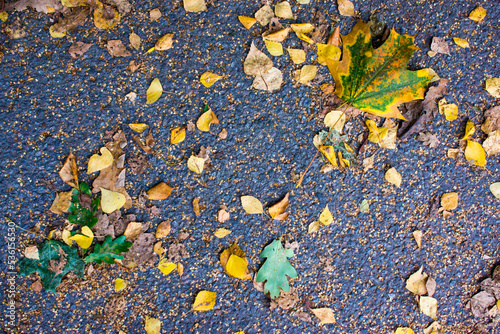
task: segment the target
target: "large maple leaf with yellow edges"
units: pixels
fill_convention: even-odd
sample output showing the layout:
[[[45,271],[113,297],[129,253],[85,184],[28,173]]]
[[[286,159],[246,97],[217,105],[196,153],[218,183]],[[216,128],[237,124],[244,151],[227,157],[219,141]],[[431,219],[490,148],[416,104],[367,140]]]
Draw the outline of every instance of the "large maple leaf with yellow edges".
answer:
[[[428,68],[415,71],[407,71],[407,64],[414,52],[419,49],[414,45],[414,36],[401,35],[392,30],[388,38],[383,45],[376,49],[372,47],[370,28],[370,24],[359,21],[348,35],[342,36],[343,46],[343,53],[341,62],[326,57],[326,62],[336,84],[335,94],[348,103],[359,109],[378,116],[404,119],[397,107],[403,103],[418,99],[423,99],[428,85],[434,77],[434,71]]]

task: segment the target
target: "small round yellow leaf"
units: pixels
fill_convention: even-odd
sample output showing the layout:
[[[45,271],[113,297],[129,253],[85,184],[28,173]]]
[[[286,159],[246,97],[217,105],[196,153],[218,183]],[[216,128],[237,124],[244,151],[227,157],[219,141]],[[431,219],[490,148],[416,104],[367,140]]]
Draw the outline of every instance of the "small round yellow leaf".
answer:
[[[339,110],[331,110],[324,118],[324,123],[328,128],[334,127],[334,128],[339,134],[343,132],[342,131],[346,121],[346,117],[345,113]]]
[[[451,193],[446,193],[442,195],[440,202],[444,210],[449,211],[456,209],[458,205],[458,193],[454,192],[449,192]]]
[[[462,48],[469,48],[469,42],[465,39],[460,38],[456,37],[453,37],[455,44]]]
[[[247,270],[248,261],[245,259],[236,255],[232,254],[229,258],[226,265],[226,270],[229,275],[236,278],[245,279],[249,279],[249,276]]]
[[[203,158],[192,155],[191,155],[187,162],[188,169],[198,174],[200,174],[203,172],[205,160]]]
[[[401,186],[402,178],[400,173],[393,167],[391,167],[385,174],[385,180],[389,183],[393,184],[397,187],[399,188]]]
[[[281,44],[282,43],[266,40],[265,39],[265,44],[268,51],[272,56],[279,56],[283,55],[283,48]]]
[[[161,330],[161,326],[162,324],[160,320],[146,316],[145,319],[145,326],[144,328],[147,334],[160,334]]]
[[[261,202],[256,198],[252,196],[242,196],[241,199],[242,206],[246,213],[251,214],[258,214],[263,213],[263,207]]]
[[[405,327],[398,327],[395,332],[395,334],[414,334],[414,332],[411,328]]]
[[[224,228],[219,228],[214,232],[214,236],[216,236],[218,238],[223,238],[231,233],[232,233],[232,231]]]
[[[124,290],[127,286],[127,282],[120,278],[116,278],[115,281],[114,286],[115,292],[118,292]]]

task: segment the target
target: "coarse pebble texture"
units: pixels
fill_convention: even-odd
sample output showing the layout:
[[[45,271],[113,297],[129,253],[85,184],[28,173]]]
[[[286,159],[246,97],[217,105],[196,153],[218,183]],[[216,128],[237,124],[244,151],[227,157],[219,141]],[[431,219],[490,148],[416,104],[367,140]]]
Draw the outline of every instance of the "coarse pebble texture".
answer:
[[[132,1],[132,9],[112,31],[95,29],[92,18],[62,39],[51,38],[48,29],[55,15],[31,11],[11,12],[5,25],[19,19],[26,29],[26,38],[12,40],[0,33],[0,220],[0,233],[2,316],[7,312],[10,299],[15,301],[15,326],[4,316],[0,328],[9,333],[144,333],[145,315],[162,320],[162,333],[391,333],[399,326],[407,326],[419,333],[433,321],[419,311],[415,298],[405,287],[405,280],[421,266],[437,283],[438,318],[447,333],[479,333],[485,321],[474,317],[465,305],[498,261],[500,202],[489,192],[489,184],[500,181],[498,155],[489,157],[484,169],[469,164],[461,154],[457,160],[446,158],[447,148],[457,148],[468,118],[478,125],[484,121],[483,112],[499,103],[483,89],[486,78],[500,76],[498,56],[500,49],[499,23],[500,7],[497,1],[409,1],[387,0],[353,1],[360,18],[367,20],[372,13],[400,33],[415,35],[416,51],[408,66],[413,70],[431,66],[441,77],[450,79],[448,101],[459,105],[459,118],[451,123],[439,114],[428,129],[442,142],[433,150],[414,138],[398,143],[396,150],[379,150],[373,168],[364,173],[360,165],[323,174],[319,171],[324,162],[317,158],[306,176],[303,188],[295,188],[295,176],[303,172],[314,154],[313,136],[324,127],[318,115],[321,89],[297,84],[290,75],[296,67],[287,54],[272,58],[274,66],[283,71],[284,83],[279,91],[272,93],[251,89],[252,79],[243,72],[243,63],[252,41],[263,51],[260,25],[248,31],[239,23],[237,15],[253,16],[261,4],[257,1],[211,1],[204,13],[186,13],[180,0],[170,1]],[[125,130],[129,142],[125,150],[128,157],[141,153],[127,124],[133,122],[147,122],[156,140],[154,155],[148,155],[149,167],[142,175],[127,174],[126,189],[133,198],[162,180],[176,189],[168,199],[154,203],[162,210],[157,218],[134,206],[125,212],[138,214],[138,221],[151,222],[150,232],[162,221],[170,219],[173,233],[163,242],[166,248],[182,231],[191,234],[184,243],[190,256],[181,261],[186,271],[181,277],[176,273],[165,276],[154,266],[129,271],[116,265],[98,265],[84,280],[68,277],[54,294],[29,288],[38,276],[16,277],[12,295],[7,279],[19,268],[9,269],[10,246],[18,262],[26,245],[41,242],[49,230],[66,218],[49,212],[56,191],[70,191],[57,174],[70,150],[77,156],[82,180],[91,181],[96,175],[85,175],[87,160],[106,143],[105,131]],[[261,265],[260,251],[271,241],[279,237],[301,243],[291,261],[299,276],[290,282],[301,298],[295,309],[306,312],[301,300],[308,297],[315,307],[332,307],[337,323],[322,325],[302,321],[291,312],[269,308],[270,300],[250,282],[227,277],[219,262],[219,254],[237,240],[255,273]],[[319,10],[346,35],[357,19],[339,16],[335,1],[312,1],[307,5],[291,4],[298,22],[312,22],[315,10]],[[246,215],[239,202],[242,195],[256,196],[267,207],[290,192],[289,218],[282,222],[272,221],[266,215]],[[171,146],[169,129],[196,121],[207,103],[221,121],[208,132],[188,132],[185,142]],[[428,218],[431,198],[453,191],[459,192],[459,205],[449,218]],[[212,168],[200,176],[188,170],[185,159],[209,145]],[[196,293],[203,289],[217,292],[215,309],[205,312],[190,311]],[[334,215],[334,223],[310,235],[306,230],[327,204]],[[145,93],[153,78],[159,78],[165,91],[159,101],[147,106]],[[352,147],[359,148],[363,116],[350,120],[346,130]],[[107,40],[121,39],[133,56],[111,58],[106,49]],[[433,36],[444,37],[450,46],[450,55],[427,56]],[[174,33],[173,49],[145,53],[165,33]],[[93,44],[83,57],[74,60],[66,50],[77,40]],[[400,189],[384,181],[384,172],[394,166],[403,177]],[[200,84],[199,78],[207,70],[224,77],[209,89]],[[466,17],[479,4],[488,11],[485,20],[479,24]],[[128,37],[132,31],[142,38],[142,48],[137,52],[129,46]],[[220,224],[215,217],[221,205],[227,205],[231,220]],[[418,228],[424,232],[422,249],[417,248],[411,233]],[[452,37],[466,38],[472,47],[464,50],[452,43]],[[129,283],[122,292],[114,292],[114,279],[120,277]],[[300,48],[303,44],[291,34],[283,46]],[[233,232],[221,240],[212,235],[220,226]],[[358,162],[374,153],[377,144],[368,144]],[[192,199],[200,198],[201,215],[197,218],[192,209]],[[10,228],[5,216],[24,229],[37,228],[35,233]],[[143,65],[133,74],[126,70],[131,59]],[[149,12],[157,7],[163,16],[150,23]],[[368,213],[359,213],[359,205],[365,198],[371,206]],[[309,50],[305,64],[316,64],[315,51]],[[130,91],[138,94],[135,105],[124,98]],[[108,307],[124,296],[124,307]],[[486,135],[478,130],[473,139],[483,141]],[[229,133],[225,140],[216,135],[224,128]],[[331,82],[325,66],[318,72]],[[42,180],[50,181],[56,187],[50,190]]]

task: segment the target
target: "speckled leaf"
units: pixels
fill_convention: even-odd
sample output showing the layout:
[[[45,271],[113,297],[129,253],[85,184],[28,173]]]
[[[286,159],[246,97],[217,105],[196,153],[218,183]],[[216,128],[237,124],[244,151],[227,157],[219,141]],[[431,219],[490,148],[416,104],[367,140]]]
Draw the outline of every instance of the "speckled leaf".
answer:
[[[384,44],[377,49],[373,49],[372,44],[369,24],[359,21],[348,35],[342,36],[343,44],[343,59],[339,61],[325,60],[336,84],[335,94],[359,109],[378,116],[399,118],[404,119],[396,107],[402,103],[417,99],[423,99],[426,88],[432,77],[430,69],[424,69],[416,71],[409,71],[405,69],[410,58],[417,48],[413,43],[414,37],[407,35],[401,35],[392,30],[390,35]]]

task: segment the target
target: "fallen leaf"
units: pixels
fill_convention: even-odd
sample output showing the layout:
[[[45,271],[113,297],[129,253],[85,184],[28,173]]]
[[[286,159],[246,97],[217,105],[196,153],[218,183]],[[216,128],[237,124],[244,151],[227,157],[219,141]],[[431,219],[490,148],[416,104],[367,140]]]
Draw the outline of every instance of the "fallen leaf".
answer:
[[[279,296],[275,299],[271,301],[271,305],[275,305],[280,307],[282,309],[287,311],[292,310],[299,301],[299,295],[297,290],[292,287],[289,292],[281,291],[281,292]],[[275,307],[271,306],[271,310]]]
[[[430,47],[433,52],[450,55],[449,46],[445,39],[440,37],[433,37],[432,42]]]
[[[73,246],[73,241],[69,238],[72,236],[70,231],[66,229],[63,229],[61,236],[61,238],[65,244],[66,243],[69,246]]]
[[[263,41],[265,42],[266,48],[271,55],[274,56],[279,56],[283,55],[283,48],[281,44],[282,43],[267,40]]]
[[[417,230],[412,233],[412,234],[417,244],[418,248],[421,248],[421,245],[423,236],[423,232],[419,230]]]
[[[115,292],[118,292],[124,290],[127,286],[127,282],[120,278],[116,278],[118,279],[115,279],[114,286]]]
[[[414,332],[411,328],[405,327],[398,327],[395,332],[395,334],[414,334]]]
[[[459,149],[448,149],[447,152],[447,157],[450,158],[455,159],[457,158],[460,151]]]
[[[154,49],[158,51],[164,51],[169,49],[172,48],[173,44],[173,38],[174,34],[172,33],[168,33],[170,34],[166,34],[160,38],[159,38],[155,44]]]
[[[385,180],[389,183],[393,184],[397,187],[399,188],[401,186],[402,178],[400,173],[393,167],[391,167],[385,174]]]
[[[475,127],[474,123],[470,120],[468,120],[466,124],[465,134],[464,135],[461,140],[465,140],[471,138],[471,137],[475,132]]]
[[[141,45],[141,40],[140,36],[133,32],[129,34],[129,42],[133,49],[134,48],[135,50],[139,50]]]
[[[49,209],[52,213],[59,214],[60,214],[68,212],[69,207],[71,203],[72,190],[67,192],[62,192],[56,193],[56,196],[50,208]]]
[[[475,165],[482,167],[484,167],[486,163],[486,157],[485,152],[483,148],[480,143],[474,141],[468,140],[467,141],[467,145],[465,151],[465,156],[468,161]]]
[[[192,202],[193,210],[193,211],[197,217],[199,217],[201,213],[200,212],[199,198],[194,198]]]
[[[324,124],[329,128],[335,127],[334,128],[339,134],[341,134],[346,121],[346,117],[345,113],[339,110],[333,110],[324,116]]]
[[[212,309],[215,305],[216,296],[216,292],[214,292],[203,290],[198,293],[192,306],[192,310],[195,311],[207,311]]]
[[[80,7],[74,8],[72,10],[64,12],[62,19],[60,19],[48,29],[51,36],[57,38],[64,37],[68,31],[72,31],[76,29],[79,25],[83,25],[87,18],[90,13],[90,7]],[[24,29],[17,20],[5,28],[6,29],[10,28],[14,31],[11,32],[15,34],[21,34],[18,36],[8,36],[12,38],[17,38],[24,37]],[[4,31],[9,35],[9,31]]]
[[[319,229],[320,225],[319,221],[315,221],[311,223],[310,223],[308,227],[308,232],[309,234],[317,232]]]
[[[470,19],[476,22],[481,22],[484,18],[486,15],[487,11],[483,7],[479,6],[472,10],[469,15],[469,19]]]
[[[8,20],[8,16],[9,16],[7,12],[3,11],[1,12],[0,13],[0,19],[2,22],[6,22]]]
[[[441,196],[441,200],[440,202],[441,206],[444,210],[449,211],[456,209],[458,205],[458,193],[456,192],[449,192],[451,193],[446,193]]]
[[[375,155],[373,155],[367,158],[363,159],[363,164],[364,172],[366,172],[370,169],[373,168],[374,163]]]
[[[158,239],[164,238],[166,236],[170,234],[171,230],[171,222],[169,221],[163,221],[158,225],[156,230],[155,237]]]
[[[223,77],[208,71],[204,73],[203,73],[200,78],[200,82],[206,87],[210,87],[211,86]]]
[[[227,130],[224,127],[218,135],[219,138],[222,139],[226,139],[228,134]]]
[[[316,43],[317,47],[317,61],[322,65],[326,65],[327,63],[327,59],[330,61],[338,61],[340,58],[341,54],[341,50],[338,46],[328,44]]]
[[[436,288],[437,284],[434,278],[430,277],[428,277],[426,284],[427,293],[429,297],[432,297],[434,295]]]
[[[299,32],[296,32],[296,36],[303,41],[309,44],[313,44],[315,43],[314,40],[309,37],[303,33]]]
[[[127,226],[124,233],[123,233],[126,237],[128,239],[133,239],[137,237],[142,233],[143,225],[142,223],[138,222],[130,222]]]
[[[217,117],[210,108],[202,114],[198,119],[196,123],[198,130],[206,132],[210,131],[210,125],[213,124],[219,124],[219,121]]]
[[[263,213],[263,207],[260,201],[256,198],[252,196],[242,196],[241,198],[241,202],[242,206],[246,213],[251,214],[259,214]]]
[[[427,283],[428,275],[424,273],[423,272],[423,268],[422,266],[419,270],[411,275],[406,282],[406,289],[413,293],[414,294],[421,296],[427,294],[426,281]]]
[[[152,200],[162,200],[168,198],[174,188],[173,188],[169,186],[165,183],[161,182],[156,185],[148,190],[147,193],[149,199]]]
[[[278,69],[273,67],[262,76],[259,76],[255,78],[252,84],[252,87],[259,90],[274,91],[280,89],[283,81],[283,76],[282,72]]]
[[[113,191],[108,190],[101,187],[101,208],[104,213],[111,213],[121,208],[125,205],[126,201],[125,195],[121,193]]]
[[[40,260],[38,247],[36,246],[28,246],[30,247],[26,247],[24,251],[24,256],[29,259],[31,259]]]
[[[68,50],[68,53],[72,56],[70,57],[77,58],[83,56],[84,53],[88,51],[91,46],[93,45],[92,43],[88,44],[83,42],[78,41],[74,43],[73,43]]]
[[[295,49],[287,48],[287,50],[289,54],[292,61],[296,64],[300,64],[304,62],[306,58],[306,55],[304,50],[300,49]]]
[[[431,297],[422,296],[419,300],[419,307],[421,312],[435,320],[437,320],[437,309],[438,307],[437,300]]]
[[[2,32],[7,35],[11,39],[20,39],[26,37],[26,30],[24,26],[18,18],[14,22],[7,24],[3,27]],[[61,38],[66,36],[66,31],[65,27],[61,27],[57,24],[53,24],[49,29],[49,34],[54,38]],[[60,31],[56,30],[59,28]]]
[[[327,226],[331,224],[334,220],[333,216],[328,207],[328,205],[327,204],[321,213],[319,219],[320,224],[324,226]]]
[[[256,19],[251,17],[245,16],[238,16],[238,18],[240,22],[247,30],[251,28],[257,21]]]
[[[160,320],[154,318],[148,317],[150,316],[145,316],[145,325],[144,329],[146,330],[147,334],[160,334],[162,324]]]
[[[244,72],[248,75],[257,76],[261,76],[270,70],[273,66],[271,59],[258,49],[252,41],[252,43],[249,52],[245,60],[244,65]]]
[[[431,148],[435,148],[439,146],[440,142],[436,136],[430,132],[422,132],[418,134],[417,139],[417,140],[422,141],[424,145],[428,146]]]
[[[484,141],[482,145],[485,151],[488,156],[492,156],[497,154],[500,153],[500,130],[496,130],[489,133],[488,138]]]
[[[313,24],[309,23],[301,23],[297,24],[291,24],[290,26],[293,31],[297,33],[297,32],[305,34],[310,32],[314,30],[315,28]]]
[[[101,147],[100,151],[102,155],[95,154],[90,157],[88,164],[87,174],[91,174],[97,171],[99,171],[108,167],[113,164],[114,158],[111,152],[105,147]]]
[[[293,15],[291,7],[289,2],[288,1],[284,1],[275,5],[275,9],[274,10],[276,17],[278,17],[286,19],[295,19],[294,15]]]
[[[113,57],[127,57],[132,55],[126,48],[122,41],[120,40],[109,40],[107,43],[107,49],[109,54]]]
[[[140,133],[141,133],[150,127],[147,124],[143,123],[129,123],[129,128],[135,132]]]
[[[230,214],[224,209],[222,209],[218,211],[217,218],[218,222],[222,223],[230,219]]]
[[[184,141],[185,140],[186,132],[186,126],[182,126],[174,128],[170,131],[170,144],[172,145],[180,143]]]
[[[87,226],[83,226],[81,230],[81,233],[73,235],[74,236],[69,237],[69,240],[75,241],[82,249],[88,249],[91,245],[93,241],[94,237],[94,234],[91,229]]]
[[[438,102],[438,108],[440,113],[445,115],[445,117],[448,121],[452,121],[456,119],[458,116],[458,107],[457,105],[452,103],[448,104],[444,98]]]
[[[115,27],[119,23],[121,18],[121,14],[112,7],[113,6],[103,5],[100,1],[96,1],[97,6],[94,10],[93,14],[94,20],[94,25],[99,29],[105,30],[106,29],[111,29]]]
[[[262,6],[255,14],[254,16],[255,18],[262,26],[266,26],[271,20],[274,16],[274,12],[270,6],[266,4],[267,5]]]
[[[205,0],[183,0],[184,8],[186,11],[187,12],[198,12],[207,10],[206,3],[205,5]]]
[[[150,16],[150,22],[152,22],[160,18],[162,15],[161,11],[157,8],[155,8],[149,12]]]
[[[323,324],[336,323],[333,311],[331,308],[317,308],[315,309],[311,309],[311,312],[320,320],[320,324]]]
[[[496,183],[492,183],[489,188],[491,192],[496,198],[500,198],[500,182],[494,182]]]
[[[500,98],[500,78],[490,78],[486,80],[485,87],[486,91],[491,95],[496,98]]]
[[[295,77],[296,80],[302,84],[310,86],[310,85],[309,81],[313,80],[316,76],[317,72],[317,66],[313,65],[304,65],[297,73]]]
[[[224,228],[219,228],[214,232],[214,236],[218,238],[223,238],[232,233],[232,231]]]
[[[351,16],[349,17],[355,16],[354,8],[354,4],[349,0],[337,0],[339,13],[343,16]]]
[[[359,211],[362,213],[368,213],[369,211],[369,203],[365,198],[361,203],[359,207]]]
[[[284,213],[287,208],[289,204],[289,193],[287,193],[283,199],[274,205],[269,208],[269,213],[272,218],[279,221],[285,220],[289,215],[291,213]]]
[[[445,334],[445,332],[443,331],[441,331],[442,326],[436,321],[434,321],[431,325],[424,329],[424,334]]]
[[[28,9],[28,7],[32,8],[38,12],[41,12],[46,14],[53,13],[57,10],[63,9],[61,3],[59,0],[42,0],[44,1],[36,0],[17,0],[19,1],[7,2],[6,1],[4,11],[22,11]]]
[[[147,104],[151,104],[155,102],[161,97],[163,90],[162,86],[158,78],[155,78],[151,83],[148,89],[146,94],[147,96]]]
[[[166,259],[161,259],[158,265],[158,269],[166,276],[170,274],[173,270],[177,269],[177,264],[170,262]]]
[[[200,174],[203,172],[205,161],[203,158],[195,156],[196,155],[191,155],[187,162],[188,169],[198,174]]]
[[[462,48],[469,48],[469,42],[465,39],[460,38],[456,37],[453,37],[453,42],[454,40],[455,44]]]

